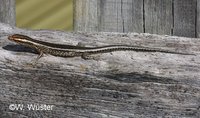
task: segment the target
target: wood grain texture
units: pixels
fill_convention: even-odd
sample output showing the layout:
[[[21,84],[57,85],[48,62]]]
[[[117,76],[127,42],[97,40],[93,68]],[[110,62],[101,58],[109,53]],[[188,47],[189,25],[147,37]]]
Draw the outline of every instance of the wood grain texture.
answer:
[[[196,4],[196,0],[174,0],[174,31],[173,35],[179,36],[190,37],[196,37],[196,6],[197,8]]]
[[[143,11],[144,7],[143,9],[143,1],[141,0],[132,0],[132,2],[131,4],[129,0],[126,1],[128,2],[124,5],[127,5],[124,11],[123,9],[123,12],[125,12],[123,16],[125,20],[125,24],[123,25],[127,25],[123,27],[126,29],[124,29],[125,31],[123,32],[132,32],[143,33],[144,31],[144,23],[143,18],[144,20],[143,15],[144,17],[143,13],[144,15]]]
[[[98,14],[99,7],[99,3],[98,5],[99,1],[97,0],[74,0],[74,30],[79,31],[98,31],[99,27],[98,28],[99,22],[99,12]]]
[[[139,0],[100,0],[102,1],[94,0],[83,0],[75,0],[75,7],[74,26],[76,31],[100,31],[121,32],[143,32],[143,1]]]
[[[9,24],[14,26],[15,24],[15,0],[0,0],[0,22]]]
[[[75,5],[74,9],[75,13],[74,22],[75,31],[93,31],[116,32],[142,32],[160,34],[180,36],[187,37],[198,37],[199,33],[199,4],[199,0],[99,0],[75,0]]]
[[[146,33],[161,34],[171,35],[173,33],[171,33],[173,26],[173,20],[172,0],[144,0],[144,4],[145,22],[145,31]]]
[[[200,40],[198,39],[173,37],[169,36],[163,36],[146,34],[128,33],[69,33],[57,31],[49,31],[45,30],[35,31],[25,30],[12,27],[4,24],[0,24],[0,102],[0,118],[27,117],[35,118],[42,117],[54,118],[55,117],[63,118],[68,117],[90,117],[99,118],[118,117],[122,118],[139,117],[200,117],[200,59]],[[109,53],[100,55],[99,60],[85,60],[78,57],[74,58],[64,58],[47,55],[43,56],[34,66],[32,63],[37,56],[32,50],[11,42],[7,40],[7,36],[16,33],[24,34],[36,39],[65,44],[71,44],[75,45],[79,42],[85,43],[88,46],[116,44],[126,44],[146,46],[193,53],[197,56],[191,56],[170,54],[142,52],[134,52],[126,51]],[[54,105],[53,109],[49,111],[41,110],[27,110],[27,104],[41,104]],[[20,104],[24,105],[24,110],[9,110],[9,104]]]
[[[120,0],[102,0],[100,5],[101,11],[101,18],[100,16],[101,20],[100,23],[101,31],[118,32],[124,32],[124,22],[122,10],[123,10],[122,5],[122,1]]]
[[[100,6],[101,11],[100,26],[101,31],[118,32],[143,32],[143,1],[139,0],[102,0]]]
[[[198,33],[196,35],[199,39],[200,35],[200,0],[197,0],[197,12],[196,10],[197,14],[196,29],[196,33]]]

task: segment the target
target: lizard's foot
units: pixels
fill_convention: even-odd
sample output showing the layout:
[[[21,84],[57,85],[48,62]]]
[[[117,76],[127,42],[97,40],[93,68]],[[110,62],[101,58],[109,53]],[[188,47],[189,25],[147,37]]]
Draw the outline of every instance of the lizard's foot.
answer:
[[[45,53],[41,52],[40,53],[37,57],[36,59],[32,59],[30,65],[35,66],[39,60],[44,54]]]
[[[86,53],[84,53],[81,57],[86,60],[92,60],[99,61],[100,59],[100,55],[97,55],[93,56],[95,55],[90,55]]]
[[[37,61],[34,59],[33,59],[29,62],[25,64],[29,67],[35,67],[37,65]]]

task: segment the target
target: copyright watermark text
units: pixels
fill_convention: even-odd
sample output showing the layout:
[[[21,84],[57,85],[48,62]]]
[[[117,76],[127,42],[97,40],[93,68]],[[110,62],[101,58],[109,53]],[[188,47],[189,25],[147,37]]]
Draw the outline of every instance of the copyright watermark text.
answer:
[[[10,104],[9,107],[9,109],[13,111],[16,110],[34,110],[32,111],[37,110],[45,110],[43,111],[47,110],[45,111],[53,110],[54,105],[40,104],[25,104],[27,105],[23,104]]]

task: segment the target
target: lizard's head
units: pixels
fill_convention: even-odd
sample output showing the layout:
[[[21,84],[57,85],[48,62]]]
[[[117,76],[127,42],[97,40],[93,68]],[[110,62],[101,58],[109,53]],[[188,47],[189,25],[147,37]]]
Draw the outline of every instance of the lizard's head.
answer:
[[[18,34],[13,34],[15,35],[8,36],[8,39],[12,41],[20,43],[21,42],[27,42],[29,38],[30,40],[30,37],[24,35]]]
[[[15,35],[8,36],[8,38],[9,40],[20,44],[26,46],[32,47],[34,43],[35,42],[32,42],[33,39],[27,36],[19,34],[13,34]]]

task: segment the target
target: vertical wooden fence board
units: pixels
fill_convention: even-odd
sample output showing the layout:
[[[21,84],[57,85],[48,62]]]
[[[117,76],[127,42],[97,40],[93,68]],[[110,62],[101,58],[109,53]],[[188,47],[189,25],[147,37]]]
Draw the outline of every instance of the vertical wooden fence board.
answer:
[[[124,26],[123,28],[124,23],[122,15],[123,15],[122,12],[122,1],[120,0],[101,0],[100,5],[100,31],[118,32],[123,32],[124,30]]]
[[[120,32],[143,32],[143,1],[141,0],[75,0],[74,5],[75,5],[74,10],[74,27],[75,31],[99,31]]]
[[[74,0],[74,30],[77,31],[98,31],[98,23],[99,19],[98,14],[98,5],[99,1],[97,0]]]
[[[197,15],[196,28],[196,35],[199,39],[200,35],[200,0],[197,0]]]
[[[173,26],[172,8],[172,0],[144,0],[144,6],[145,22],[145,32],[150,33],[160,34],[164,34],[171,35],[172,26]]]
[[[143,18],[143,0],[122,0],[122,16],[123,22],[124,32],[135,32],[142,33],[144,32],[143,23],[144,25]]]
[[[97,31],[120,32],[143,32],[159,34],[170,35],[182,36],[189,37],[196,37],[196,36],[200,37],[198,32],[200,31],[199,21],[199,8],[197,8],[197,0],[73,0],[75,1],[74,6],[75,4],[74,11],[74,27],[75,31]],[[198,1],[198,7],[200,4]]]
[[[104,31],[119,32],[143,32],[143,1],[139,0],[101,0],[100,9],[101,12],[100,17],[101,15],[100,22],[100,31]]]
[[[15,24],[15,0],[0,0],[0,22],[6,23],[14,26]]]
[[[196,0],[174,0],[174,31],[173,35],[179,36],[190,37],[195,37],[196,35],[196,25],[195,27],[196,23]]]

